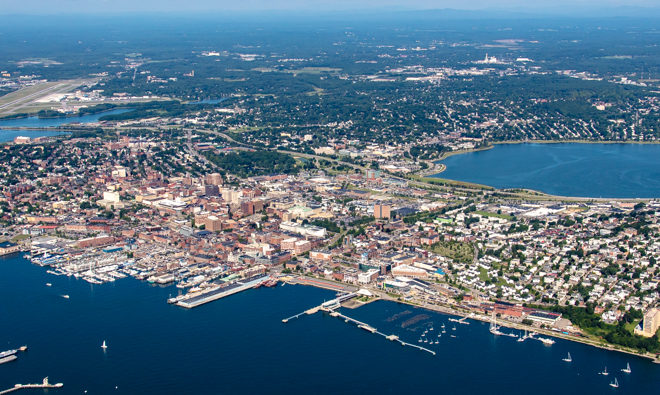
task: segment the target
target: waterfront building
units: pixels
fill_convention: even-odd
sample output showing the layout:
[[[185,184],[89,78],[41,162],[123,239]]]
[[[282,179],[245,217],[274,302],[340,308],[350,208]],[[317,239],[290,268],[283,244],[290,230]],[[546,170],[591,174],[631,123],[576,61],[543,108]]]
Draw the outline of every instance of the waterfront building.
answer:
[[[0,242],[0,256],[1,256],[13,253],[20,251],[20,247],[18,244],[7,241],[3,241],[5,242]]]
[[[554,325],[561,318],[561,314],[553,313],[539,311],[535,311],[528,314],[527,318],[533,321],[538,322],[543,324]],[[507,315],[516,316],[516,314],[511,314],[507,311]],[[515,309],[508,308],[507,310],[511,310],[515,311]]]
[[[369,269],[368,271],[364,272],[358,274],[358,283],[363,284],[368,284],[374,282],[377,278],[380,272],[376,269]]]
[[[100,236],[78,240],[75,244],[76,247],[81,248],[97,247],[102,246],[109,245],[115,242],[115,238],[111,236],[105,235],[100,235]]]
[[[31,138],[30,137],[22,136],[18,136],[14,138],[14,144],[28,144],[31,142]]]
[[[660,309],[656,308],[652,308],[645,314],[641,323],[635,328],[634,333],[641,336],[650,337],[654,336],[660,326]]]

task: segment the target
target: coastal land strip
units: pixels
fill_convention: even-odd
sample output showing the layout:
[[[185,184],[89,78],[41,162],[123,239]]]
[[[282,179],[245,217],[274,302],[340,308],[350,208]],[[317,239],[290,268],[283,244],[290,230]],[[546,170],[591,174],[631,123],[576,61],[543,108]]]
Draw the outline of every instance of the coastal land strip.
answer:
[[[606,350],[619,352],[644,358],[649,360],[656,364],[660,364],[660,357],[652,353],[641,353],[634,350],[585,337],[581,338],[546,329],[508,321],[499,319],[497,324],[511,329],[532,331],[540,334],[599,348]],[[487,316],[481,315],[470,311],[457,309],[449,305],[434,305],[423,303],[419,303],[403,300],[393,297],[385,292],[368,289],[377,297],[370,301],[382,300],[411,306],[420,308],[438,313],[471,319],[488,323],[491,322],[491,318]],[[337,290],[321,284],[317,284],[318,280],[317,278],[306,276],[299,277],[317,281],[290,281],[291,284],[306,285],[325,289]],[[324,278],[323,283],[334,282]],[[338,285],[345,286],[345,284],[336,283]],[[355,308],[360,306],[350,307]]]

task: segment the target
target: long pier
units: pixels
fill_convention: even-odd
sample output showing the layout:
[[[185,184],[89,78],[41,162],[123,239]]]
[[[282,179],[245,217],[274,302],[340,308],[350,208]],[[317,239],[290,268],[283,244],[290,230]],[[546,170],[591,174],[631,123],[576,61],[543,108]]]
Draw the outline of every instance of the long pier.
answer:
[[[325,302],[318,306],[284,319],[281,322],[286,323],[290,320],[298,318],[304,315],[312,315],[319,311],[327,312],[331,317],[338,317],[342,319],[346,322],[355,324],[359,328],[375,334],[380,335],[391,341],[397,341],[403,346],[413,347],[431,354],[436,355],[435,351],[413,344],[403,341],[397,336],[393,334],[391,335],[384,334],[368,324],[340,313],[336,309],[340,307],[340,303],[354,297],[358,294],[354,292],[342,295],[332,300]]]
[[[402,346],[406,346],[413,347],[426,352],[436,355],[436,352],[432,350],[413,344],[405,342],[395,335],[387,335],[381,332],[367,324],[342,314],[336,311],[331,311],[329,314],[334,317],[338,317],[343,319],[347,322],[351,322],[355,324],[360,328],[368,331],[372,333],[380,335],[391,341],[395,341],[399,342]]]
[[[210,290],[194,296],[181,299],[176,302],[176,305],[186,308],[193,308],[209,302],[235,294],[251,288],[269,278],[265,275],[257,275],[244,280],[240,280],[223,287],[216,287]]]
[[[2,391],[0,391],[0,395],[6,394],[24,389],[44,389],[59,388],[63,387],[63,383],[50,384],[48,381],[48,377],[46,377],[41,384],[17,384],[12,388],[7,389]]]
[[[286,324],[289,320],[296,319],[303,315],[310,315],[314,314],[319,311],[321,308],[320,306],[318,307],[312,308],[292,316],[284,319],[281,321]]]

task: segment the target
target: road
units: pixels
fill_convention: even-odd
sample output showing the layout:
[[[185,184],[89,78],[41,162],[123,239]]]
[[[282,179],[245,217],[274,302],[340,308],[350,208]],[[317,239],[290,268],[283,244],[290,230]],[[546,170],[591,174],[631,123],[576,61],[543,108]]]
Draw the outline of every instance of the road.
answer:
[[[387,174],[388,178],[394,179],[406,182],[410,187],[414,187],[444,192],[472,195],[475,194],[494,195],[506,199],[518,199],[546,201],[577,202],[611,201],[611,198],[592,198],[570,197],[550,195],[534,191],[513,192],[504,190],[490,189],[484,189],[477,186],[463,185],[459,185],[451,183],[444,185]],[[308,159],[322,160],[350,167],[364,172],[368,169],[363,166],[324,156],[285,150],[275,150],[280,153]],[[264,149],[261,147],[254,147],[244,143],[237,141],[225,133],[207,129],[200,128],[190,129],[187,128],[183,130],[189,130],[211,134],[222,138],[229,142],[238,146],[237,149]],[[619,199],[622,201],[634,201],[638,202],[643,200],[637,199]],[[156,127],[140,127],[144,129],[160,129]]]

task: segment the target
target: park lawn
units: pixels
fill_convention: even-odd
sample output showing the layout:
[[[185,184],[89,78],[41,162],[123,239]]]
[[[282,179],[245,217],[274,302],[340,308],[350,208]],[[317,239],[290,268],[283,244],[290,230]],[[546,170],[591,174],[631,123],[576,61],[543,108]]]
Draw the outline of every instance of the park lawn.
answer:
[[[514,219],[514,217],[510,215],[504,214],[500,214],[491,212],[483,211],[476,211],[473,213],[486,217],[494,217],[508,220],[510,221]]]

